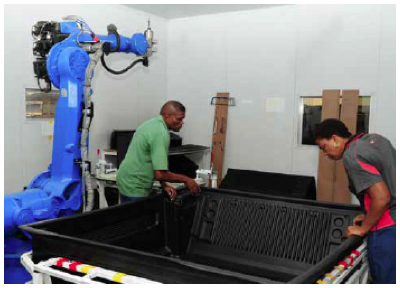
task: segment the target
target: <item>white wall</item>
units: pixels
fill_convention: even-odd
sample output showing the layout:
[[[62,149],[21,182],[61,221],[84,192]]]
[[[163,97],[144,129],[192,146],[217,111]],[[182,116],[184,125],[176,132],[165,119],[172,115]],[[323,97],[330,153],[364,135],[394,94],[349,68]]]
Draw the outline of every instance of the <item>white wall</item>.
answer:
[[[79,15],[87,22],[96,33],[106,35],[108,24],[113,23],[117,26],[120,34],[129,37],[138,32],[143,32],[147,27],[147,20],[149,15],[120,5],[5,5],[4,15],[5,31],[4,41],[5,65],[5,86],[4,90],[5,98],[4,132],[5,146],[5,176],[5,193],[20,191],[30,182],[35,175],[46,169],[51,162],[51,141],[46,137],[42,135],[42,121],[29,121],[24,119],[24,88],[29,87],[37,88],[37,83],[33,73],[33,63],[31,28],[39,20],[61,21],[65,15]],[[143,121],[158,114],[159,109],[165,100],[166,82],[165,74],[166,64],[166,20],[155,16],[151,16],[153,30],[158,41],[158,52],[151,57],[149,69],[139,65],[120,77],[109,74],[100,64],[95,69],[96,74],[92,83],[93,93],[93,101],[95,105],[95,117],[91,126],[90,145],[91,158],[95,159],[96,148],[107,148],[109,144],[109,135],[113,129],[134,129]],[[132,54],[115,54],[105,58],[110,68],[117,70],[127,67],[136,57]]]
[[[376,103],[376,115],[373,130],[387,136],[394,145],[396,144],[396,40],[395,36],[396,32],[396,11],[392,5],[385,5],[382,11],[381,23],[380,46],[380,51],[379,55],[380,59],[379,64],[379,72],[377,88],[379,92]]]
[[[321,95],[323,89],[359,89],[362,95],[373,95],[371,131],[383,134],[395,143],[395,5],[295,5],[266,9],[175,20],[168,25],[168,59],[167,68],[168,98],[181,100],[188,108],[186,124],[182,132],[185,142],[210,145],[214,110],[209,101],[217,92],[230,92],[231,97],[236,97],[237,106],[229,108],[227,138],[224,168],[236,168],[317,176],[318,162],[318,147],[300,146],[297,142],[299,95]],[[284,106],[284,111],[266,112],[266,99],[279,97]]]

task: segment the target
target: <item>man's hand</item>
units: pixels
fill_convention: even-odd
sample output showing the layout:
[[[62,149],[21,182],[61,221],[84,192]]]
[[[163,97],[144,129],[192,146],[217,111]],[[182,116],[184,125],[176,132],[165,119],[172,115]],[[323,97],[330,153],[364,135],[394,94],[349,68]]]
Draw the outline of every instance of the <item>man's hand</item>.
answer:
[[[361,214],[357,215],[355,218],[354,216],[353,222],[353,226],[361,226],[357,224],[359,223],[357,222],[361,222],[365,219],[365,215],[364,214]]]
[[[193,193],[191,194],[198,195],[200,191],[200,188],[199,183],[198,185],[194,179],[190,179],[185,182],[186,187]]]
[[[348,238],[352,235],[357,235],[362,237],[363,236],[369,232],[364,230],[366,229],[362,228],[364,227],[358,226],[348,226],[345,233],[345,237]]]
[[[165,186],[164,189],[165,193],[166,192],[172,201],[173,200],[176,198],[177,194],[176,189],[173,187],[169,186]]]

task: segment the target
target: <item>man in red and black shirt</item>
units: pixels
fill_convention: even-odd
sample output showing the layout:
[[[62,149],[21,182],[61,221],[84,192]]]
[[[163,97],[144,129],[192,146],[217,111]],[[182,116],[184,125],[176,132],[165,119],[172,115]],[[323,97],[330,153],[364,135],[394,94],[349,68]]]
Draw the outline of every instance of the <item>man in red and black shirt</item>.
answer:
[[[356,195],[364,209],[365,213],[353,218],[353,226],[348,227],[346,233],[347,237],[354,235],[364,236],[368,234],[368,256],[371,273],[374,283],[396,283],[396,246],[395,242],[396,228],[396,151],[388,139],[378,134],[365,134],[351,135],[345,125],[337,119],[325,119],[318,127],[316,131],[316,142],[325,155],[333,160],[342,160],[349,179],[349,187],[351,192]],[[355,225],[361,221],[362,225]]]

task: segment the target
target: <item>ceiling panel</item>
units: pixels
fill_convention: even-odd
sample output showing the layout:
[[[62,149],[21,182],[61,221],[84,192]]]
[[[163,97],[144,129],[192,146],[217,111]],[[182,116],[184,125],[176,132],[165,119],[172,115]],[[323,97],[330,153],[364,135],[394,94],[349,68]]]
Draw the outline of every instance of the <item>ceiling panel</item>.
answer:
[[[240,11],[271,8],[276,6],[280,6],[282,5],[268,4],[122,4],[131,8],[155,15],[166,19],[170,19],[183,18],[203,15],[212,14]]]

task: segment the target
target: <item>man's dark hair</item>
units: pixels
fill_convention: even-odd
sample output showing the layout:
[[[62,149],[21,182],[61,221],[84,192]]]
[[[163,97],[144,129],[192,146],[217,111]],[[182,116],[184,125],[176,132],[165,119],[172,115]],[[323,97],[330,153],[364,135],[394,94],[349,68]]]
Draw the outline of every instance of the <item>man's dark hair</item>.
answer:
[[[315,140],[320,139],[318,138],[325,139],[330,139],[333,135],[337,135],[344,138],[348,138],[352,135],[347,128],[344,123],[337,119],[333,118],[328,118],[330,119],[326,119],[317,126],[315,133]]]
[[[169,114],[172,112],[181,112],[185,113],[185,106],[179,102],[177,101],[172,100],[167,102],[161,107],[160,114]]]

